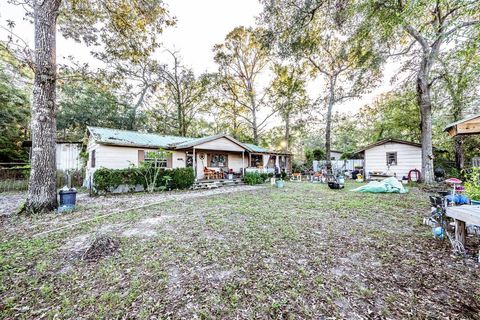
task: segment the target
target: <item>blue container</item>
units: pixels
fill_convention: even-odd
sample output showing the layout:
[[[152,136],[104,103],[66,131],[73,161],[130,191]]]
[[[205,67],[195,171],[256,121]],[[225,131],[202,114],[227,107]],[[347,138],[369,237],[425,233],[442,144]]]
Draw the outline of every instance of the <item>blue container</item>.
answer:
[[[480,205],[480,200],[471,200],[471,204],[474,205]]]
[[[73,207],[75,207],[76,201],[76,197],[77,191],[61,191],[59,192],[60,200],[60,206]]]
[[[283,188],[284,186],[284,181],[282,180],[277,180],[276,183],[276,187],[279,188]]]

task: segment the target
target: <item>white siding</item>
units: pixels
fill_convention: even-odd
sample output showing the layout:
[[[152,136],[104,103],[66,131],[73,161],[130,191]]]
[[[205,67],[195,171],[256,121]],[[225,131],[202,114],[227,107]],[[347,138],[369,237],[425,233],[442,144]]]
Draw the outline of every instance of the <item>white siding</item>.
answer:
[[[186,166],[186,152],[178,151],[172,151],[172,168],[185,168]]]
[[[331,157],[332,159],[330,160],[339,160],[342,155],[342,153],[334,151],[331,151]]]
[[[69,143],[60,143],[56,145],[56,162],[57,170],[77,170],[81,168],[80,160],[81,144]]]
[[[395,174],[398,179],[402,179],[403,176],[407,176],[409,171],[413,169],[421,170],[421,148],[419,147],[403,144],[393,142],[390,142],[365,150],[365,172],[368,174],[373,171],[386,173]],[[386,156],[387,152],[397,152],[397,165],[393,166],[390,166],[390,170],[387,172],[388,168],[387,169]]]
[[[147,152],[153,151],[157,151],[157,149],[136,148],[130,147],[111,146],[103,145],[98,145],[96,149],[96,168],[100,168],[102,167],[114,169],[122,169],[127,168],[132,165],[137,166],[139,165],[138,160],[138,150],[143,150]]]
[[[242,155],[240,154],[229,154],[228,157],[228,165],[229,169],[233,169],[234,172],[241,172],[241,169],[245,167],[243,166],[242,165]]]
[[[211,141],[198,145],[195,146],[195,149],[211,150],[224,151],[237,151],[241,152],[245,150],[244,148],[226,138],[221,138]]]

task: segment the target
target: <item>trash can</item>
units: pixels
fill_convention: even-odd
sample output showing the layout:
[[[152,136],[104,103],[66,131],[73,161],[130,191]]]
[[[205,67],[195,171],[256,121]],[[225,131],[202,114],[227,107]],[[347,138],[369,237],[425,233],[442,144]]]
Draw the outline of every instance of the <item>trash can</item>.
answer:
[[[76,201],[76,195],[77,191],[76,190],[72,190],[66,191],[62,190],[59,192],[60,200],[60,206],[71,207],[71,208],[75,207]]]

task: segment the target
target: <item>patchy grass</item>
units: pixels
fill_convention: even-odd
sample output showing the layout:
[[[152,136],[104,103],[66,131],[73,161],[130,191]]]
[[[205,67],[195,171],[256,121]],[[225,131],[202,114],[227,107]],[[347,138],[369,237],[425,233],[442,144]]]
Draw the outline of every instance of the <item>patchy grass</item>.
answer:
[[[65,223],[69,218],[52,216],[34,217],[12,216],[4,219],[0,247],[0,314],[2,318],[104,318],[147,318],[153,315],[177,318],[425,318],[479,318],[480,306],[479,269],[471,259],[460,259],[452,256],[447,242],[432,240],[428,227],[421,225],[422,217],[429,207],[425,193],[415,191],[405,195],[389,194],[360,194],[342,190],[334,191],[321,184],[288,183],[285,189],[267,188],[179,200],[171,199],[159,205],[98,219],[60,232],[32,238],[41,228],[55,228],[56,222]],[[92,262],[81,258],[91,241],[100,234],[108,234],[119,238],[118,251]],[[81,214],[100,207],[92,202],[71,217],[75,222]]]

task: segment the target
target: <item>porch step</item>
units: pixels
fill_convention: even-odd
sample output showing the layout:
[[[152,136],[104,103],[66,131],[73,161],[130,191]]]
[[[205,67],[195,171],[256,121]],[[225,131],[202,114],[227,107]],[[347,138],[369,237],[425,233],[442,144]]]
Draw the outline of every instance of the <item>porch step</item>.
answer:
[[[242,185],[246,184],[241,180],[243,179],[234,179],[230,180],[226,179],[222,179],[220,180],[205,180],[197,181],[192,185],[191,189],[195,190],[200,189],[212,189],[221,187],[232,186]]]

